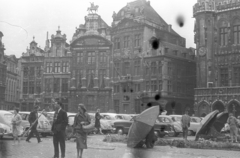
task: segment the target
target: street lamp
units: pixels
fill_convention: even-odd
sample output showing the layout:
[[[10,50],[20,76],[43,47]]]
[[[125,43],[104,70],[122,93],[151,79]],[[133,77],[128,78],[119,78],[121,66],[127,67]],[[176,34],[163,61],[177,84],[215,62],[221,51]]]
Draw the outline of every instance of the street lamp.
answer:
[[[235,108],[235,104],[233,104],[233,114],[235,117],[236,109]]]

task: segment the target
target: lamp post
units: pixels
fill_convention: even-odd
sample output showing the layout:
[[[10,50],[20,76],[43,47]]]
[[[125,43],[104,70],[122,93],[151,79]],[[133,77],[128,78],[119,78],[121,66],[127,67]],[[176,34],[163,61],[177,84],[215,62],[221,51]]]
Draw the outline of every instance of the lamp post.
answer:
[[[235,104],[233,104],[233,114],[235,117],[236,109],[235,108]]]

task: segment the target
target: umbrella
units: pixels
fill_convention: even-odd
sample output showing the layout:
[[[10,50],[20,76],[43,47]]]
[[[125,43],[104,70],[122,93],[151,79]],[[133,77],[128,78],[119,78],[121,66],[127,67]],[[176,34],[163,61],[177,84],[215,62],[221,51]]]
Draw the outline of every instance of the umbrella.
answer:
[[[150,131],[154,125],[159,114],[159,106],[154,106],[152,107],[147,109],[140,114],[135,117],[133,122],[129,130],[127,144],[128,147],[136,147],[138,143],[140,143],[147,135]]]
[[[213,125],[218,132],[221,132],[222,128],[225,126],[225,122],[226,123],[229,116],[228,112],[222,112],[218,114],[216,118],[216,120]]]
[[[216,110],[210,113],[206,116],[204,118],[201,122],[200,124],[201,126],[197,132],[195,138],[196,142],[199,138],[199,136],[203,134],[204,135],[205,135],[209,132],[210,128],[213,124],[217,116],[217,115],[219,112],[220,111]]]

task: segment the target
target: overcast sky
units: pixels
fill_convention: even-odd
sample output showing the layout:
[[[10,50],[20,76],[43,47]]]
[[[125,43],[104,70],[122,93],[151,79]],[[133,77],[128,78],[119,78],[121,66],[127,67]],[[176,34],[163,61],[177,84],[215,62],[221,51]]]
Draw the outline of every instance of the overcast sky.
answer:
[[[33,39],[35,35],[35,40],[41,48],[45,48],[46,32],[49,31],[49,39],[53,33],[55,34],[59,25],[62,33],[67,35],[67,43],[71,40],[76,27],[84,23],[84,16],[88,14],[87,9],[90,5],[90,2],[94,2],[95,5],[99,5],[98,13],[107,24],[111,26],[113,11],[117,12],[129,2],[134,0],[0,0],[0,31],[2,31],[4,35],[3,40],[6,49],[5,54],[9,55],[14,53],[17,57],[21,56],[22,52],[26,52],[26,48]],[[187,47],[195,47],[194,40],[194,35],[193,31],[194,27],[194,20],[192,10],[193,6],[198,0],[151,0],[151,5],[167,23],[172,25],[173,29],[179,34],[186,39],[186,43]],[[179,15],[183,16],[185,21],[184,26],[180,28],[177,22],[177,18]],[[23,28],[13,26],[14,24]]]

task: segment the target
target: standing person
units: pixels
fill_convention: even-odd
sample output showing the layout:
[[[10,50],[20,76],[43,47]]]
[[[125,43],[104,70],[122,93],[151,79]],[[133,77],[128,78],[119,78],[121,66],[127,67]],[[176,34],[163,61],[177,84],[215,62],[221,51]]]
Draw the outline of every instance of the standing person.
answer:
[[[14,139],[14,144],[12,145],[16,145],[15,141],[16,141],[17,138],[18,142],[19,144],[20,142],[20,140],[18,136],[21,135],[21,130],[22,126],[21,125],[22,119],[19,113],[19,109],[16,108],[14,111],[14,117],[12,119],[12,131]]]
[[[53,137],[54,153],[54,157],[52,158],[59,158],[59,145],[60,143],[61,153],[61,158],[64,158],[65,156],[65,131],[66,127],[68,124],[68,119],[67,114],[62,108],[62,103],[58,101],[59,102],[55,102],[54,106],[56,111],[55,111],[53,123],[52,127]]]
[[[38,142],[38,143],[42,142],[39,136],[39,134],[37,130],[38,120],[38,113],[39,107],[37,106],[35,106],[33,110],[30,114],[28,120],[30,124],[31,129],[29,130],[31,130],[26,140],[26,142],[29,142],[30,144],[30,139],[33,137],[34,133],[37,138]]]
[[[101,128],[100,119],[104,118],[100,115],[100,109],[97,109],[97,111],[95,115],[95,126],[97,129],[97,135],[98,133],[103,134]]]
[[[75,133],[76,139],[77,154],[77,158],[82,158],[83,150],[83,149],[87,149],[87,133],[84,131],[82,126],[85,125],[87,125],[91,123],[91,119],[89,115],[86,111],[84,104],[79,104],[78,107],[78,113],[75,117],[74,119],[74,123],[73,125]]]
[[[189,117],[188,112],[186,109],[185,113],[186,114],[182,116],[181,121],[182,128],[183,134],[183,139],[187,140],[188,133],[188,129],[190,126],[190,115]]]
[[[236,118],[234,117],[233,113],[231,113],[230,112],[229,117],[227,121],[228,125],[229,124],[230,129],[230,133],[232,141],[233,144],[234,140],[237,144],[238,129],[237,126],[238,126],[238,122]]]

